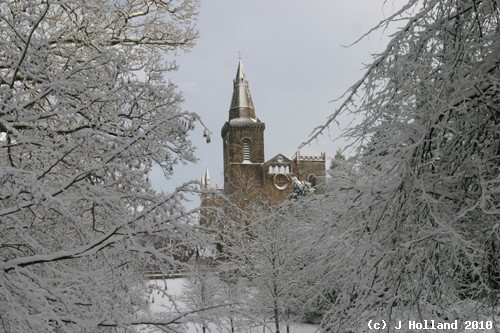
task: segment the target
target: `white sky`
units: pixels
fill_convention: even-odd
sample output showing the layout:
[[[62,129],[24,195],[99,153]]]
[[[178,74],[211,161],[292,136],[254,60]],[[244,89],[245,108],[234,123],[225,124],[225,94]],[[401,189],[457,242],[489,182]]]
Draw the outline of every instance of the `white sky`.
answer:
[[[223,185],[221,128],[227,119],[232,92],[232,82],[237,70],[239,51],[242,58],[257,116],[265,125],[265,160],[269,159],[279,153],[292,157],[300,143],[306,140],[314,127],[323,123],[339,103],[330,101],[339,97],[362,76],[364,64],[371,62],[371,53],[383,51],[388,39],[377,33],[349,48],[342,47],[358,39],[361,35],[401,6],[402,0],[359,0],[355,1],[337,0],[207,0],[202,2],[198,23],[200,38],[189,54],[179,54],[177,62],[180,66],[179,71],[172,74],[172,79],[184,93],[186,110],[198,113],[213,134],[211,143],[206,145],[199,125],[190,137],[198,148],[196,154],[200,161],[195,165],[177,165],[173,179],[165,181],[158,172],[153,172],[151,178],[154,188],[169,192],[176,186],[190,179],[200,179],[206,167],[209,169],[213,184]],[[330,159],[337,149],[346,144],[325,138],[301,149],[301,155],[316,155],[324,150]],[[336,136],[341,132],[338,128],[331,128],[331,135]]]

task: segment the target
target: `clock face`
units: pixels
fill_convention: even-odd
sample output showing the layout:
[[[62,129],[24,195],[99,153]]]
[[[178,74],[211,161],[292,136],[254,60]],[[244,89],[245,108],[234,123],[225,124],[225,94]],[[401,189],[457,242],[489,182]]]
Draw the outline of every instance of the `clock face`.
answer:
[[[280,190],[284,190],[288,185],[288,178],[286,175],[282,174],[276,174],[273,179],[274,183],[275,186]]]

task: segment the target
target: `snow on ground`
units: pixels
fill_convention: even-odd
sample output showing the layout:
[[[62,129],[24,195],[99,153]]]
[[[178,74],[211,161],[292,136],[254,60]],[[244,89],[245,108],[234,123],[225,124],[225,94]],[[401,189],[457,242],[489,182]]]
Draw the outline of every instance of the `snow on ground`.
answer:
[[[183,294],[185,278],[173,278],[175,279],[155,280],[150,280],[149,285],[159,289],[150,295],[150,310],[160,318],[166,318],[169,313],[176,313],[176,308],[181,311],[189,311],[186,305],[182,303],[179,299]],[[261,325],[242,329],[238,328],[235,332],[240,333],[274,333],[274,324],[270,322],[264,327]],[[294,323],[290,325],[290,333],[314,333],[318,332],[318,327],[314,325]],[[191,323],[187,323],[181,332],[188,333],[202,333],[201,326]],[[229,325],[223,325],[226,327],[219,327],[212,324],[208,327],[207,332],[212,333],[223,333],[230,332]],[[486,333],[495,332],[495,329],[487,329],[483,330],[467,330],[468,333]],[[154,333],[163,332],[159,329],[152,328],[147,330],[141,330],[141,333]],[[474,303],[468,304],[460,304],[459,306],[462,310],[470,306],[473,314]],[[281,332],[286,332],[286,325],[281,325]],[[475,319],[485,321],[490,319],[486,318]],[[497,326],[500,322],[500,318],[497,318]],[[414,318],[418,322],[422,322],[418,318]],[[160,290],[166,290],[164,295]],[[461,330],[457,330],[459,333]]]
[[[313,325],[303,324],[290,324],[290,333],[313,333],[317,332],[317,327]],[[274,326],[271,324],[266,327],[260,326],[241,330],[236,330],[237,333],[275,333]],[[213,325],[207,329],[208,332],[213,333],[223,333],[230,332],[229,328],[221,330]],[[202,331],[200,326],[196,327],[197,326],[189,324],[186,333],[201,333]],[[280,328],[280,332],[286,332],[286,328],[287,327],[283,326]]]
[[[188,310],[186,305],[182,303],[179,299],[182,295],[184,286],[185,278],[173,278],[175,279],[155,280],[151,280],[149,285],[155,288],[149,298],[150,302],[150,310],[159,317],[165,317],[166,314],[175,313],[176,308],[181,311]],[[235,331],[238,333],[274,333],[274,323],[268,323],[265,328],[263,325],[241,329],[240,327]],[[317,332],[318,327],[314,325],[294,323],[290,324],[290,333],[313,333]],[[186,323],[184,333],[202,333],[201,326],[193,323]],[[223,333],[230,332],[229,327],[219,327],[212,324],[208,327],[207,331],[211,333]],[[146,331],[149,333],[163,332],[159,329],[150,329]],[[282,325],[281,331],[286,333],[286,326]],[[160,291],[165,289],[165,294]]]

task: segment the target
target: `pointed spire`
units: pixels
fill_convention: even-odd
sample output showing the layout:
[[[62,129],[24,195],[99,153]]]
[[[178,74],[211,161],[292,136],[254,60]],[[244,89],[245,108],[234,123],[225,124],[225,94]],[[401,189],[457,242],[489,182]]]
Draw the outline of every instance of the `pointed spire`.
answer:
[[[249,88],[248,81],[245,74],[242,62],[240,57],[237,71],[235,79],[233,81],[233,92],[231,104],[229,114],[229,120],[239,118],[256,120],[255,110],[253,104]]]
[[[204,188],[204,189],[209,190],[211,187],[210,174],[209,176],[208,166],[205,171],[204,177],[203,175],[201,181]]]

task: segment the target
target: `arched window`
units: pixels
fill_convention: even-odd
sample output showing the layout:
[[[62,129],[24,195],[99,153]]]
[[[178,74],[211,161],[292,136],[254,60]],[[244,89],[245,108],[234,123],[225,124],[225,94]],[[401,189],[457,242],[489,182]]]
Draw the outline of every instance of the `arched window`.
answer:
[[[317,178],[314,174],[310,174],[308,177],[308,181],[311,185],[312,187],[316,187],[317,183]]]

